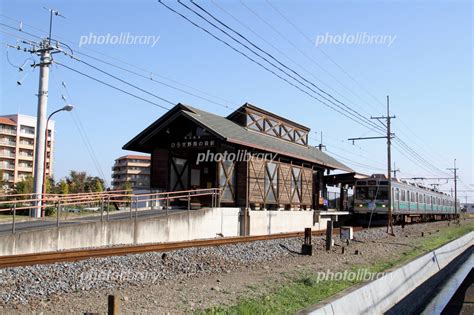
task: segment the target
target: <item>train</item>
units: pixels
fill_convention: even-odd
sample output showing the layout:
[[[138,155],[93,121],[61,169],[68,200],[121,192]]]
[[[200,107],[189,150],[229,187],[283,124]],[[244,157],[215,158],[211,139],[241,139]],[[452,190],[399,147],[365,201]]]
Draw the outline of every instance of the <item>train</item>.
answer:
[[[395,178],[391,180],[391,198],[392,214],[395,221],[406,222],[414,222],[430,220],[436,220],[453,219],[457,217],[455,206],[455,200],[452,196],[430,188],[400,180]],[[387,216],[389,203],[388,196],[388,191],[389,181],[384,174],[373,174],[372,176],[356,180],[354,187],[353,206],[353,210],[355,215]]]

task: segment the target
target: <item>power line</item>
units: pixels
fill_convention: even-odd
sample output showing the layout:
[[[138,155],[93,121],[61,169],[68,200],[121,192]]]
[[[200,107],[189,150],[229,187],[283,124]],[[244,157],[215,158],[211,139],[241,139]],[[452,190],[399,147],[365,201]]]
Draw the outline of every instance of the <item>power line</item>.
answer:
[[[359,85],[363,89],[375,100],[378,102],[380,102],[374,95],[349,73],[339,64],[332,58],[322,49],[319,47],[316,48],[324,55],[343,72],[353,81]],[[288,18],[274,5],[268,0],[265,2],[275,11],[289,24],[301,35],[308,41],[311,43],[313,43],[311,39],[294,23]],[[243,5],[259,18],[283,37],[285,37],[277,31],[270,25],[259,16],[252,10],[241,1],[242,6]],[[371,104],[365,102],[370,106],[375,109]],[[410,148],[411,151],[415,151],[414,150]],[[406,126],[402,121],[401,123]],[[400,130],[402,133],[404,131]],[[413,134],[417,136],[414,132]],[[428,162],[428,164],[432,164]],[[438,170],[440,169],[436,167]]]
[[[107,188],[108,186],[108,181],[98,159],[94,149],[87,135],[87,133],[81,121],[80,117],[78,113],[79,108],[75,107],[74,111],[72,111],[72,115],[73,121],[86,148],[97,172],[104,182]],[[66,85],[63,81],[61,85],[62,86],[69,100],[73,101]],[[55,76],[54,71],[51,71],[52,77],[58,88],[60,90],[61,88]],[[62,97],[63,100],[66,104],[66,98]],[[76,104],[73,102],[74,106]]]
[[[244,23],[242,22],[236,17],[231,13],[225,9],[215,1],[211,0],[211,3],[215,6],[220,10],[229,16],[236,22],[258,38],[269,46],[271,47],[294,64],[299,67],[302,71],[308,74],[323,85],[341,97],[348,101],[351,101],[347,97],[320,79],[306,68],[296,61],[291,57],[273,44]]]
[[[355,96],[370,106],[372,106],[364,99],[343,83],[336,77],[332,73],[327,70],[318,62],[313,58],[307,54],[303,51],[295,44],[279,31],[271,24],[265,20],[262,16],[252,9],[241,0],[240,0],[240,4],[249,11],[249,12],[266,25],[287,42],[301,54],[309,60],[324,72],[330,76],[336,82]],[[379,112],[379,110],[376,111]]]
[[[74,50],[75,53],[82,55],[108,65],[122,70],[141,77],[151,81],[168,87],[187,94],[220,106],[228,108],[228,105],[213,101],[208,98],[200,96],[194,93],[185,90],[164,82],[154,79],[154,77],[159,77],[197,92],[212,98],[218,99],[223,102],[236,105],[235,103],[226,99],[196,88],[190,85],[150,71],[141,67],[115,57],[87,47],[80,47],[83,49],[115,61],[146,74],[145,75],[103,60],[80,51]],[[23,22],[17,19],[1,14],[0,15],[8,19],[22,24],[38,31],[45,32],[45,30]],[[57,35],[52,39],[61,44],[66,45],[65,42],[70,43],[77,46],[77,43]],[[25,32],[24,30],[19,30],[11,26],[9,27],[18,31]],[[40,38],[39,36],[32,34],[30,35]]]
[[[187,17],[167,5],[160,0],[159,3],[166,7],[169,10],[173,12],[181,17],[196,27],[200,29],[222,43],[241,55],[248,59],[279,78],[314,99],[330,108],[335,111],[359,124],[367,128],[371,129],[371,127],[356,119],[350,116],[344,112],[327,103],[323,101],[311,94],[307,91],[296,85],[267,67],[258,61],[254,59],[238,49],[228,43],[224,40],[218,37],[203,27],[194,22]]]
[[[77,73],[90,79],[102,84],[119,91],[123,93],[138,99],[153,105],[163,109],[167,110],[171,109],[164,106],[154,102],[146,99],[130,92],[126,91],[111,84],[105,82],[92,76],[63,64],[55,60],[55,64],[59,65],[69,70]]]
[[[117,80],[140,91],[154,97],[159,99],[169,104],[174,105],[176,104],[160,96],[150,92],[131,83],[112,74],[111,74],[106,71],[99,68],[89,63],[77,58],[70,56],[71,57],[75,60],[84,64],[91,68]]]
[[[378,99],[354,77],[347,71],[328,54],[320,47],[316,46],[317,49],[327,58],[335,65],[348,77],[354,82],[361,88],[365,90],[367,94],[371,96],[375,100],[380,103],[380,100]],[[288,18],[275,6],[268,0],[265,0],[267,4],[285,20],[289,24],[302,36],[309,42],[313,45],[313,41],[294,23]],[[381,110],[373,106],[370,103],[366,102],[365,103],[375,110],[378,111]]]
[[[197,4],[192,0],[190,2],[218,23],[244,40],[257,50],[276,62],[279,66],[275,65],[275,64],[259,54],[221,28],[210,21],[197,12],[180,1],[177,2],[209,24],[229,37],[236,42],[243,46],[250,51],[261,58],[268,63],[307,88],[334,105],[339,107],[341,107],[333,102],[334,101],[341,105],[349,111],[351,115],[357,116],[361,119],[379,129],[379,127],[351,107],[340,101],[329,93],[325,91],[315,84],[304,77],[296,71],[283,63],[265,50],[261,48],[239,32],[227,25],[201,6]],[[295,76],[314,87],[318,92],[299,80]],[[289,74],[285,71],[288,70],[294,75]],[[286,70],[282,70],[280,66],[286,69]]]

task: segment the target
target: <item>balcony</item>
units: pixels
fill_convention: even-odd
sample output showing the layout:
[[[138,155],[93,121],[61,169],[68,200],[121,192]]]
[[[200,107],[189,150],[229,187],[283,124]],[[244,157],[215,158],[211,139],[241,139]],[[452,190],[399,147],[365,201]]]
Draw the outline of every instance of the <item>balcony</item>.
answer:
[[[1,129],[0,127],[0,134],[16,135],[16,131],[15,129],[7,128],[2,127]]]
[[[15,141],[1,140],[0,139],[0,144],[1,146],[5,146],[16,147],[16,143]]]
[[[20,148],[24,148],[33,149],[34,147],[34,142],[32,142],[21,141],[19,142],[19,146]]]
[[[6,151],[0,151],[0,157],[9,158],[10,158],[14,159],[15,157],[15,153],[13,153]]]
[[[11,163],[0,163],[0,169],[7,170],[13,170],[15,169],[15,165]]]
[[[32,163],[31,165],[23,164],[18,164],[18,170],[21,171],[31,172],[33,168],[33,167]]]
[[[34,160],[33,159],[33,155],[21,154],[20,152],[19,157],[19,159],[30,161]]]

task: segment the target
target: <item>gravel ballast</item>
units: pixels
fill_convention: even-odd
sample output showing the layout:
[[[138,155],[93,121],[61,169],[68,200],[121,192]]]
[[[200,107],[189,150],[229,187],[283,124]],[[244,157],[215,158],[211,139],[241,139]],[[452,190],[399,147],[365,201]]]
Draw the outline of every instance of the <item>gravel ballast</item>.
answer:
[[[310,267],[314,270],[339,269],[351,264],[361,264],[395,255],[410,246],[411,238],[419,238],[422,230],[426,233],[435,233],[441,226],[447,226],[447,222],[411,225],[403,229],[399,226],[395,227],[395,237],[386,235],[384,228],[375,228],[354,233],[355,239],[342,255],[341,248],[344,244],[335,236],[336,246],[329,252],[325,251],[325,237],[313,237],[315,256],[299,256],[303,239],[299,238],[280,239],[209,247],[192,248],[165,252],[159,252],[90,259],[82,261],[0,269],[0,311],[15,310],[19,312],[29,312],[43,310],[60,313],[57,307],[69,307],[66,312],[105,311],[105,296],[113,292],[120,292],[126,310],[141,312],[146,311],[180,313],[198,308],[235,301],[237,295],[245,291],[248,286],[271,279],[277,282],[282,280],[285,273]]]

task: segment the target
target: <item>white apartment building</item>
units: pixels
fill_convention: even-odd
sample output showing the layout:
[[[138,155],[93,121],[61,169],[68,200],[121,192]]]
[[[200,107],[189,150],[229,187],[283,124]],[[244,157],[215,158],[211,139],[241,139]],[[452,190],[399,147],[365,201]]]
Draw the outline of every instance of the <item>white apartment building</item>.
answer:
[[[21,181],[29,176],[33,176],[34,167],[36,126],[36,117],[18,114],[12,115],[4,115],[0,116],[0,171],[2,169],[3,179],[9,187],[13,187],[15,183]],[[53,172],[54,132],[55,122],[50,120],[48,124],[47,154],[46,167],[46,172],[47,176],[52,176]]]
[[[126,155],[116,159],[114,164],[112,168],[112,185],[114,190],[123,189],[126,182],[130,183],[133,189],[148,189],[150,186],[150,168],[151,160],[150,156],[134,155]]]

